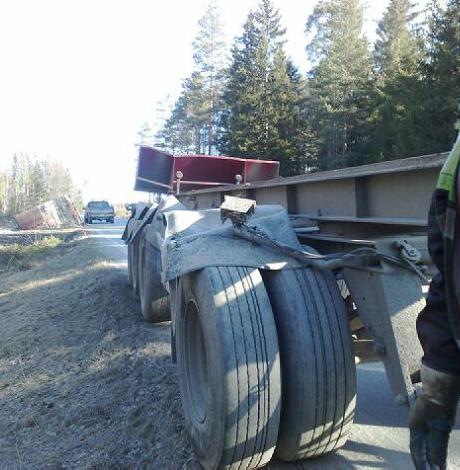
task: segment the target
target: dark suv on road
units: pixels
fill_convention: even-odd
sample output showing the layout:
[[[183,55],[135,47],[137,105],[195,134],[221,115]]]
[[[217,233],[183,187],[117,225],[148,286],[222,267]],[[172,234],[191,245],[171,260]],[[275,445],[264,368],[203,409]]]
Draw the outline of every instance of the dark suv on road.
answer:
[[[114,218],[115,214],[114,209],[107,201],[90,201],[87,205],[84,212],[84,222],[88,224],[92,224],[93,220],[97,220],[102,221],[104,220],[108,223],[114,223]]]

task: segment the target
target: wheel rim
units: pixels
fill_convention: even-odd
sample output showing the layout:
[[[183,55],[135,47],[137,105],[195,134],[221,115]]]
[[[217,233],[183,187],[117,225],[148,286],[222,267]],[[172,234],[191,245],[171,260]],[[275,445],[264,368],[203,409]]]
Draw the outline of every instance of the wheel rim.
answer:
[[[188,389],[190,393],[191,412],[195,421],[202,423],[205,421],[207,414],[208,398],[209,394],[208,389],[207,356],[203,330],[199,316],[198,308],[195,302],[190,300],[187,305],[185,326],[186,340],[186,360]]]

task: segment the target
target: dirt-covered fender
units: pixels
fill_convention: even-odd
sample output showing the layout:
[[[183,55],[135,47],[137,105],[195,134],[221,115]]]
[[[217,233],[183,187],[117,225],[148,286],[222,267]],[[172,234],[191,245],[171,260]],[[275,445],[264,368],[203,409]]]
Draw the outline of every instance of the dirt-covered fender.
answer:
[[[158,207],[158,204],[151,205],[142,203],[142,204],[137,205],[132,216],[128,220],[121,238],[125,241],[126,244],[133,243],[135,239],[141,232],[143,228],[151,222],[156,211]]]
[[[162,198],[150,225],[146,232],[146,239],[161,251],[162,267],[162,279],[164,284],[183,275],[206,267],[219,266],[241,266],[265,269],[280,269],[301,267],[298,262],[280,253],[270,250],[263,246],[253,244],[236,236],[230,221],[221,222],[220,209],[188,210],[173,196],[169,195]],[[286,211],[283,207],[276,205],[257,206],[255,212],[248,223],[258,228],[274,239],[297,249],[301,248]]]

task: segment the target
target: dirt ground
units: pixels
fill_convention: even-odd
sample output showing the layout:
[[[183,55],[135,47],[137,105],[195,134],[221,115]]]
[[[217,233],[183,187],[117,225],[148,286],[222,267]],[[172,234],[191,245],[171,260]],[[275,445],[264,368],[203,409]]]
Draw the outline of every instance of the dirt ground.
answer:
[[[73,468],[94,469],[141,468],[176,469],[197,467],[183,424],[175,368],[170,359],[169,324],[150,325],[141,320],[138,301],[127,284],[126,272],[117,265],[104,261],[91,238],[76,240],[31,270],[0,274],[0,468],[53,469]]]

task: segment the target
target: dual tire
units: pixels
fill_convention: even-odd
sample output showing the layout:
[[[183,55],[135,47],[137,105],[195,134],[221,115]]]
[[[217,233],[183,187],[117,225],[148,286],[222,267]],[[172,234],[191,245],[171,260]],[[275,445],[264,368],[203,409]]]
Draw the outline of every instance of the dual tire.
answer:
[[[142,315],[145,320],[152,323],[166,321],[171,319],[170,298],[168,293],[161,282],[161,261],[160,252],[147,241],[144,232],[138,235],[132,242],[128,243],[128,284],[132,286],[134,292],[139,295]]]
[[[180,281],[180,304],[175,321],[177,364],[185,419],[196,452],[204,468],[248,469],[263,466],[275,454],[280,460],[293,461],[325,454],[343,445],[351,428],[355,406],[356,380],[351,338],[343,301],[332,273],[321,273],[308,269],[265,272],[244,267],[212,267],[184,276]]]
[[[133,247],[132,243],[128,243],[127,247],[128,255],[127,253],[128,264],[127,268],[128,274],[128,283],[134,290],[134,269],[133,262],[134,264],[133,255]]]
[[[133,241],[128,243],[128,282],[131,286],[135,294],[139,294],[139,287],[138,264],[139,266],[138,259],[138,238]]]
[[[333,273],[321,273],[308,269],[265,272],[264,279],[274,312],[278,334],[282,371],[282,410],[276,454],[281,460],[292,461],[321,456],[344,445],[351,429],[354,415],[356,391],[356,372],[350,331],[344,304]]]
[[[138,268],[139,278],[139,294],[141,306],[141,311],[144,319],[149,322],[155,323],[169,320],[171,319],[170,298],[168,293],[161,282],[161,261],[160,252],[143,238],[140,240],[140,255],[142,260],[139,264]]]
[[[185,420],[198,458],[205,469],[218,469],[256,468],[267,463],[273,455],[276,444],[280,415],[281,396],[280,363],[275,323],[268,297],[259,270],[230,267],[212,267],[187,275],[181,279],[181,305],[179,317],[176,321],[176,349],[179,378]]]

